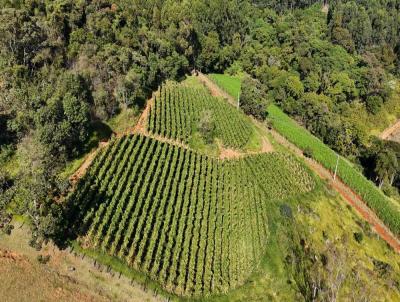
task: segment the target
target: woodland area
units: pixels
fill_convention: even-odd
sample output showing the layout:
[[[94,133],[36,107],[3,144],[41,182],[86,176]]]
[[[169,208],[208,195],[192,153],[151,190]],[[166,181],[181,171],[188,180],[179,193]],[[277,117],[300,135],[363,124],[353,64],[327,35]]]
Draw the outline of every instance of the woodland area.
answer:
[[[90,149],[90,144],[102,123],[126,108],[141,109],[152,92],[167,79],[180,80],[195,69],[208,73],[244,74],[242,103],[246,112],[264,120],[266,104],[274,102],[332,148],[358,165],[361,171],[391,196],[398,198],[400,145],[382,141],[370,135],[370,127],[364,120],[378,115],[394,95],[400,68],[400,20],[398,16],[400,0],[330,1],[327,15],[321,11],[321,1],[292,1],[204,0],[188,1],[100,0],[12,1],[0,0],[0,165],[4,165],[11,159],[19,161],[17,171],[0,170],[0,227],[10,233],[10,212],[29,216],[32,223],[33,245],[39,246],[44,238],[56,238],[62,224],[63,211],[52,199],[68,189],[69,181],[59,176],[68,162]]]

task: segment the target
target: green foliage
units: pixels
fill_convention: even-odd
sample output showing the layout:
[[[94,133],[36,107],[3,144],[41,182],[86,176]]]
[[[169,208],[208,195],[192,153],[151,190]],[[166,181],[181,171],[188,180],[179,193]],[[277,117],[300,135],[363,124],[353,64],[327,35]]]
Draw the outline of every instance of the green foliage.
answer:
[[[257,80],[247,76],[243,80],[242,85],[242,89],[240,97],[240,107],[246,114],[254,116],[257,120],[265,120],[267,113],[268,102],[266,98],[266,94],[260,82]]]
[[[215,83],[220,87],[227,93],[235,99],[236,99],[240,96],[241,90],[241,80],[240,78],[236,76],[232,76],[224,74],[209,74],[208,77]]]
[[[267,217],[268,211],[267,203],[310,191],[315,188],[315,181],[299,162],[290,156],[280,153],[255,155],[244,159],[223,162],[197,153],[141,136],[120,138],[97,157],[88,173],[68,199],[74,229],[83,236],[84,244],[120,259],[135,269],[145,273],[168,291],[183,296],[197,296],[215,293],[223,293],[244,283],[254,269],[258,266],[266,248],[265,243],[268,237]]]
[[[390,229],[395,234],[400,234],[400,209],[393,201],[385,196],[372,182],[368,180],[350,163],[347,160],[340,156],[338,172],[338,176],[351,188],[363,198],[367,204]],[[313,153],[313,158],[319,162],[329,170],[334,171],[335,169],[338,155],[331,149],[318,139],[312,135],[306,130],[298,125],[278,108],[274,105],[271,105],[268,110],[269,112],[269,117],[273,124],[274,128],[289,140],[303,150],[307,148],[311,149]]]
[[[210,110],[206,110],[201,113],[201,114],[198,127],[197,128],[206,142],[206,143],[210,144],[213,143],[214,138],[215,134],[215,123],[212,116],[212,112]]]
[[[185,87],[185,85],[167,84],[156,94],[154,104],[151,108],[147,125],[149,131],[156,134],[188,143],[197,130],[203,131],[197,127],[201,126],[201,119],[205,111],[209,112],[213,120],[212,135],[221,140],[224,145],[228,147],[239,148],[244,148],[254,134],[254,130],[250,122],[245,115],[226,102],[220,99],[211,96],[205,88],[196,88]]]
[[[360,243],[362,242],[364,237],[363,238],[363,233],[359,232],[357,232],[352,235],[354,235],[354,239],[359,243]]]

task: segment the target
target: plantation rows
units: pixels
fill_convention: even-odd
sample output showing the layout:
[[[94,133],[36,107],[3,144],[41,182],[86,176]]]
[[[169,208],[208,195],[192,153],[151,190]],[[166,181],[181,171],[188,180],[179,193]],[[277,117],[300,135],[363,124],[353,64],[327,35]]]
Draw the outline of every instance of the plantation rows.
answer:
[[[395,235],[400,236],[400,209],[398,205],[384,195],[382,191],[373,183],[366,178],[348,161],[339,155],[339,163],[337,173],[341,180],[362,197],[367,204],[388,227]],[[291,142],[302,149],[310,148],[313,154],[313,158],[331,171],[335,171],[338,156],[336,152],[331,149],[321,141],[306,130],[298,125],[275,105],[271,105],[268,110],[269,112],[269,117],[273,124],[274,128],[284,136]]]
[[[130,266],[145,273],[168,291],[187,296],[196,296],[213,293],[221,293],[244,283],[259,262],[267,247],[268,229],[268,201],[291,196],[314,189],[313,179],[293,158],[279,153],[251,156],[244,160],[222,161],[142,136],[129,136],[115,141],[96,158],[85,178],[79,183],[78,188],[70,197],[85,215],[76,222],[84,235],[81,239],[83,245],[97,249],[126,261]]]
[[[211,112],[211,116],[215,123],[215,129],[216,135],[223,143],[226,147],[242,148],[247,144],[254,132],[251,124],[244,115],[232,106],[221,100],[210,95],[206,89],[195,89],[186,87],[182,85],[176,85],[171,84],[162,87],[155,97],[154,104],[151,108],[147,125],[149,131],[155,134],[178,140],[187,143],[198,127],[201,116],[207,111]]]

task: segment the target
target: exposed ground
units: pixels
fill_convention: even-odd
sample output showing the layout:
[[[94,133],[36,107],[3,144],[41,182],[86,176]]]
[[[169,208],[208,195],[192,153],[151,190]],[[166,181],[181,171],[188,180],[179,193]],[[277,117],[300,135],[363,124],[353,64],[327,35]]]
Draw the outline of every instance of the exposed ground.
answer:
[[[72,184],[75,185],[78,181],[78,180],[84,176],[87,170],[99,151],[101,149],[107,146],[109,142],[105,142],[100,142],[99,147],[87,155],[84,161],[80,167],[71,175],[69,179]]]
[[[200,72],[198,72],[198,77],[197,75],[198,80],[204,84],[209,90],[212,95],[216,97],[221,97],[225,99],[234,106],[237,106],[237,101],[231,96],[227,93],[221,89],[214,83],[205,75]]]
[[[392,140],[400,142],[400,121],[399,119],[396,123],[386,129],[381,133],[379,137],[384,140]]]
[[[47,245],[40,253],[28,246],[28,233],[25,227],[17,225],[11,236],[0,236],[0,275],[3,276],[0,285],[0,300],[5,302],[12,301],[44,301],[49,302],[54,301],[58,302],[65,301],[138,301],[163,301],[162,297],[155,297],[152,293],[144,291],[138,284],[132,284],[130,280],[116,274],[112,277],[112,272],[108,273],[105,267],[100,266],[87,257],[83,259],[66,250],[62,251],[52,245]],[[37,255],[51,255],[48,264],[40,264],[37,260]]]

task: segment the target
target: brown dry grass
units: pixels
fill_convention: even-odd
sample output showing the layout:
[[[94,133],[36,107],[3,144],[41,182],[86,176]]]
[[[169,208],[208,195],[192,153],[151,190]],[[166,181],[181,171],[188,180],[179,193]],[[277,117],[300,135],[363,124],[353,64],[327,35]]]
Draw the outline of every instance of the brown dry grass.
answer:
[[[105,270],[100,270],[93,265],[93,260],[77,256],[67,251],[62,251],[52,245],[46,245],[40,253],[27,245],[28,237],[26,228],[17,226],[11,236],[0,236],[0,274],[2,278],[0,284],[0,302],[16,301],[20,302],[47,301],[51,302],[74,301],[130,301],[134,302],[145,301],[161,301],[161,298],[154,297],[152,293],[144,291],[137,284],[131,285],[131,280],[119,275],[113,276]],[[40,264],[37,260],[38,254],[52,256],[47,264]]]

